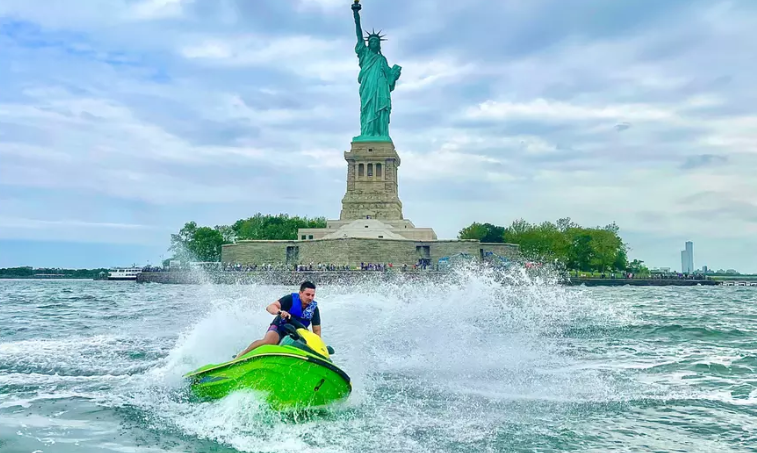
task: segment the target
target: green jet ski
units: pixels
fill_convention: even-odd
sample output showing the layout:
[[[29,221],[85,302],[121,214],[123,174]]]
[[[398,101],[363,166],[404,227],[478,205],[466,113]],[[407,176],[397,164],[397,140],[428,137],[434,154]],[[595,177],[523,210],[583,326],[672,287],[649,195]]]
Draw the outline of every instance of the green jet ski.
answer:
[[[282,338],[278,345],[263,345],[243,355],[225,363],[207,365],[185,375],[189,380],[193,394],[203,400],[223,398],[235,390],[251,390],[263,393],[270,407],[279,410],[306,408],[318,408],[346,399],[353,390],[349,376],[332,362],[330,355],[335,353],[331,346],[326,346],[321,338],[308,330],[296,320],[290,318],[284,326],[288,334]]]

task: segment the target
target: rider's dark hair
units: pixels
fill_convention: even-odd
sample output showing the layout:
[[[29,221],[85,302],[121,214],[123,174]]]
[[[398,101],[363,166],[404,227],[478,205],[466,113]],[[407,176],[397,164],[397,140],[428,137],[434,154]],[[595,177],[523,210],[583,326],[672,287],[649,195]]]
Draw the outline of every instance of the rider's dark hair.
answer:
[[[304,281],[300,286],[300,292],[304,291],[306,289],[314,289],[314,291],[316,287],[315,284],[309,281]]]

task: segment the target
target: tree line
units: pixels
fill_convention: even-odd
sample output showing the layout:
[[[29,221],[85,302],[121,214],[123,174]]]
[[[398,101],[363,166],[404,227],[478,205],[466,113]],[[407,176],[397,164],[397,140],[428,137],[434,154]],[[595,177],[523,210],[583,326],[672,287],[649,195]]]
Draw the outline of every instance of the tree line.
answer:
[[[524,259],[542,262],[558,263],[567,269],[585,271],[627,271],[639,274],[649,272],[641,260],[628,261],[628,248],[619,235],[619,227],[614,223],[601,227],[582,227],[566,217],[555,222],[530,223],[522,219],[517,220],[507,227],[486,223],[475,222],[461,230],[457,239],[476,239],[482,242],[518,244]],[[193,221],[186,223],[177,234],[172,234],[170,250],[175,256],[163,262],[166,266],[170,260],[214,262],[221,261],[221,246],[241,240],[296,240],[298,228],[326,228],[326,217],[309,218],[284,214],[268,215],[258,213],[251,217],[238,220],[231,225],[199,226]]]
[[[30,266],[22,267],[0,268],[0,278],[40,278],[43,276],[49,276],[54,275],[61,278],[82,279],[92,279],[99,278],[103,272],[106,276],[109,270],[104,268],[94,269],[73,269],[51,268],[34,268]]]
[[[173,252],[174,256],[164,261],[164,267],[171,260],[213,262],[221,261],[221,245],[233,243],[239,240],[296,240],[298,228],[325,228],[327,224],[325,217],[307,218],[309,217],[290,216],[286,214],[268,215],[258,213],[251,217],[238,220],[231,225],[217,225],[213,227],[199,226],[193,221],[186,223],[177,234],[172,234],[169,251]]]
[[[476,239],[484,242],[519,244],[521,254],[525,259],[542,262],[557,263],[568,269],[588,272],[625,271],[637,273],[649,273],[641,260],[628,261],[628,247],[619,235],[619,227],[614,223],[601,227],[584,227],[572,222],[570,218],[563,218],[554,222],[530,223],[522,219],[517,220],[507,227],[484,223],[475,222],[461,230],[458,235],[458,239]]]

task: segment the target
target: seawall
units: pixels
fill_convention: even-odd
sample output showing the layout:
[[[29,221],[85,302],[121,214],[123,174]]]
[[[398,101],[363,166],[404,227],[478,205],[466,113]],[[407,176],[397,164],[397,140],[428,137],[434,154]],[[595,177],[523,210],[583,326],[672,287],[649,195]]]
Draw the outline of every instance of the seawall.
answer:
[[[401,272],[363,271],[289,271],[209,272],[187,271],[163,272],[144,272],[137,275],[137,283],[187,284],[243,284],[298,285],[306,280],[319,284],[352,284],[374,282],[393,282],[398,283],[421,280],[442,279],[449,274],[444,272],[432,271]]]
[[[618,278],[614,279],[606,278],[579,278],[571,277],[568,285],[577,286],[583,285],[588,286],[678,286],[717,286],[721,284],[717,281],[711,280],[672,279],[628,279]]]
[[[342,271],[269,271],[227,272],[216,271],[208,272],[190,271],[144,272],[137,275],[137,282],[144,283],[183,284],[243,284],[298,285],[306,279],[318,284],[352,284],[378,282],[402,283],[421,280],[425,281],[444,280],[450,278],[451,273],[436,271],[411,271],[413,272],[341,270]],[[589,286],[714,286],[722,284],[714,280],[656,279],[638,279],[576,278],[572,277],[560,283],[565,285],[578,286],[582,285]]]

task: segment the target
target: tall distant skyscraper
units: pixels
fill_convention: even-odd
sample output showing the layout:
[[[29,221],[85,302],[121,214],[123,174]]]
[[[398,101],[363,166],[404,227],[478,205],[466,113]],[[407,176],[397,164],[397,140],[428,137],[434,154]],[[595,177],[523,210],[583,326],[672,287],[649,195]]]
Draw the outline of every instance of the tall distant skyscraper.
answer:
[[[688,265],[689,273],[693,273],[695,269],[694,265],[693,254],[693,242],[689,241],[688,240],[685,244],[685,249],[687,253]]]
[[[694,269],[693,258],[693,242],[687,241],[685,244],[685,250],[681,250],[681,272],[685,274],[689,274],[693,273]]]

